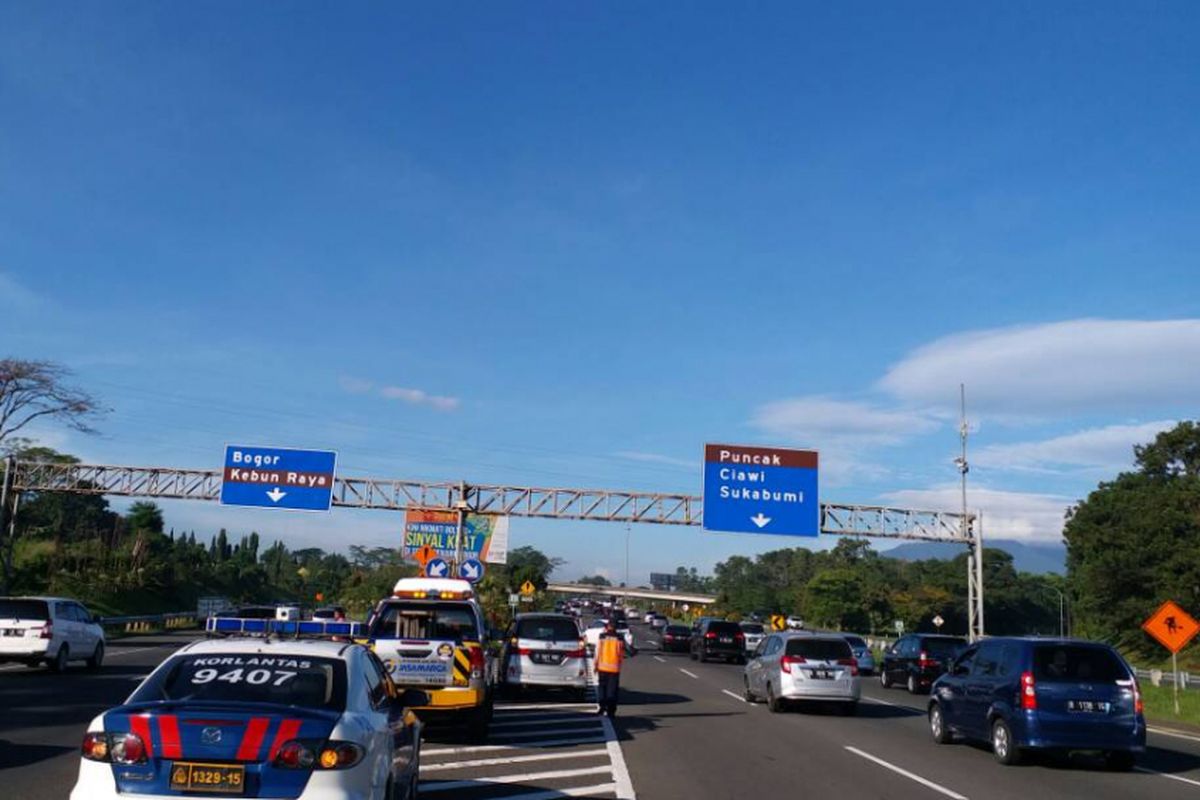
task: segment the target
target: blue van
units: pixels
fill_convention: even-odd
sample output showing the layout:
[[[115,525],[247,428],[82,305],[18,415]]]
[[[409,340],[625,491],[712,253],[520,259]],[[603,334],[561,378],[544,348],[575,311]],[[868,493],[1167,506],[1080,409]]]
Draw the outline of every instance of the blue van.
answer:
[[[1106,644],[1066,639],[1019,638],[990,638],[967,647],[932,686],[928,714],[931,733],[938,744],[950,743],[956,736],[990,742],[995,758],[1004,765],[1017,764],[1024,750],[1102,750],[1111,769],[1129,770],[1145,749],[1146,729],[1142,701],[1134,672],[1115,650]]]

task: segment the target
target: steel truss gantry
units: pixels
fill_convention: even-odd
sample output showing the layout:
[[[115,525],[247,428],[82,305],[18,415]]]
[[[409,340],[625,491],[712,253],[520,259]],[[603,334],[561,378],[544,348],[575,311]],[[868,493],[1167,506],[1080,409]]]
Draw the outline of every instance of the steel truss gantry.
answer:
[[[475,513],[518,517],[697,526],[702,524],[702,498],[684,494],[558,488],[340,477],[335,480],[332,504],[339,507],[401,511],[409,508],[465,510]],[[215,501],[220,497],[222,471],[171,468],[13,461],[9,486],[15,493],[53,491],[85,494]],[[907,509],[882,506],[821,503],[821,534],[916,540],[971,544],[974,516],[951,512]]]

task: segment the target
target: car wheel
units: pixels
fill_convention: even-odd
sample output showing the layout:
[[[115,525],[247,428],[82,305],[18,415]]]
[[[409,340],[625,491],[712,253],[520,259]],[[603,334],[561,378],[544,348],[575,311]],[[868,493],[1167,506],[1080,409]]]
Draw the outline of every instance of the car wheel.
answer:
[[[105,650],[103,642],[98,642],[91,656],[87,660],[87,667],[92,670],[97,670],[102,666]]]
[[[775,696],[773,689],[769,681],[766,688],[766,700],[769,711],[773,713],[779,713],[784,711],[784,704],[779,698]]]
[[[887,671],[882,669],[879,674],[880,683],[883,689],[887,689],[891,688],[892,682]]]
[[[907,678],[907,691],[911,694],[915,695],[920,693],[920,688],[915,675],[909,674]]]
[[[928,714],[931,733],[935,742],[939,744],[946,744],[950,742],[952,737],[946,724],[944,718],[942,711],[939,703],[933,703],[930,707]]]
[[[54,672],[62,673],[66,671],[68,665],[69,655],[69,649],[67,645],[63,643],[60,647],[54,659],[48,663]]]
[[[1105,763],[1108,769],[1115,771],[1129,771],[1134,768],[1136,761],[1136,757],[1134,753],[1127,751],[1110,751],[1105,754]]]
[[[417,800],[419,793],[419,768],[414,768],[409,780],[408,792],[406,800]]]
[[[1020,762],[1020,751],[1013,740],[1011,730],[1003,719],[997,719],[993,722],[991,740],[994,758],[1000,763],[1006,765],[1014,765]]]

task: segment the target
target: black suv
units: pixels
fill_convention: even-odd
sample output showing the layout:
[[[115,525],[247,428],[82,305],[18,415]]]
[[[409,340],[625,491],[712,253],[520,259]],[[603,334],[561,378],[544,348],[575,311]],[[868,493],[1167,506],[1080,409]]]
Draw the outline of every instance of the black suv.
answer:
[[[738,623],[716,619],[705,619],[693,630],[690,642],[690,655],[693,660],[706,661],[710,658],[719,658],[745,665],[745,635]]]
[[[947,670],[950,663],[967,645],[966,640],[960,637],[926,634],[910,634],[902,637],[890,648],[885,651],[879,669],[880,682],[885,689],[897,684],[904,685],[912,695],[927,692],[934,681]]]

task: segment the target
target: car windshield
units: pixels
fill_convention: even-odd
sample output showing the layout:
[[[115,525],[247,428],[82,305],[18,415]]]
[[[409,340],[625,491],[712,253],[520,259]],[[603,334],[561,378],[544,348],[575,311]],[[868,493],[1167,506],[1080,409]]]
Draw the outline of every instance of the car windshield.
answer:
[[[327,658],[289,655],[274,656],[255,654],[195,654],[176,657],[135,692],[129,702],[133,703],[169,700],[235,702],[248,703],[261,702],[341,711],[345,707],[346,673],[343,661]]]
[[[39,621],[48,620],[48,606],[46,602],[40,600],[2,599],[0,603],[0,618]]]
[[[964,641],[946,638],[929,638],[922,641],[921,648],[929,654],[939,658],[951,658],[957,655],[967,645]]]
[[[462,603],[392,602],[386,605],[372,624],[369,633],[370,637],[427,640],[479,641],[479,633],[475,615],[470,605]]]
[[[1131,678],[1127,670],[1117,655],[1107,648],[1072,645],[1039,645],[1034,648],[1034,676],[1036,681],[1052,683],[1059,682],[1085,682],[1108,683]]]
[[[741,627],[743,631],[750,634],[759,635],[764,633],[764,627],[762,624],[754,623],[742,623]]]
[[[517,627],[517,638],[543,641],[557,641],[578,640],[579,634],[576,625],[570,619],[554,618],[521,619]]]
[[[805,637],[787,639],[786,656],[799,656],[809,660],[829,661],[850,658],[852,654],[849,644],[843,639],[824,639]]]
[[[715,621],[708,624],[707,632],[723,635],[731,635],[742,631],[736,623],[724,621]]]

